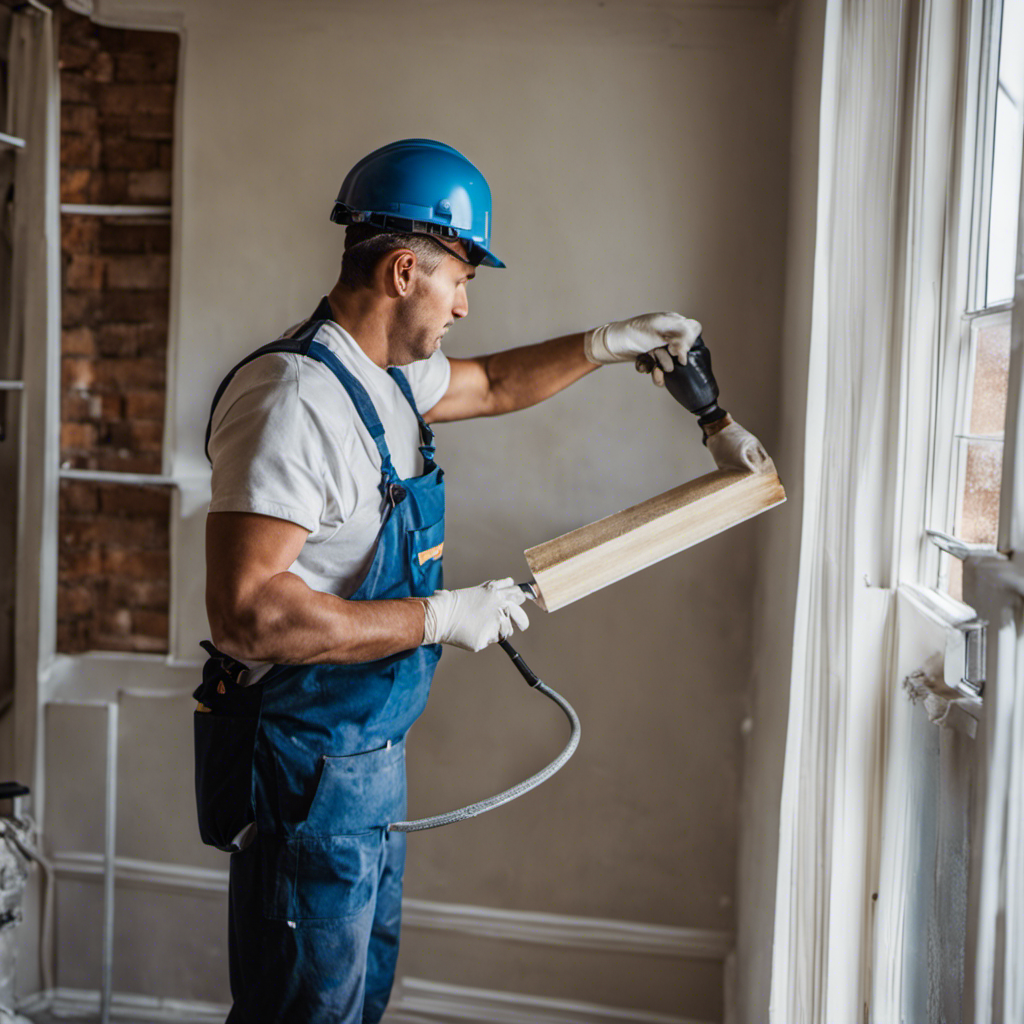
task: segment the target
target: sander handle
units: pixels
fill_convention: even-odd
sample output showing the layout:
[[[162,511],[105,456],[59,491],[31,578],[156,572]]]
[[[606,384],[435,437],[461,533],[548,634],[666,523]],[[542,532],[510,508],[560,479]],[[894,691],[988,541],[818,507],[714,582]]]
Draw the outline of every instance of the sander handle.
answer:
[[[718,405],[719,387],[712,371],[710,352],[701,335],[687,353],[687,363],[682,363],[673,356],[674,369],[664,374],[665,387],[676,401],[689,411],[698,417],[698,423],[702,428],[724,418],[728,413]],[[649,373],[659,364],[649,352],[636,357],[635,366],[639,372]]]

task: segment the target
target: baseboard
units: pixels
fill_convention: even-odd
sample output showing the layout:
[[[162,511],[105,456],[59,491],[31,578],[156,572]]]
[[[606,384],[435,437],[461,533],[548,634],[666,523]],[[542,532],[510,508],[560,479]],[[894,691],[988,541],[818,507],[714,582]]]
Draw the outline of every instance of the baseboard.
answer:
[[[625,1024],[708,1024],[708,1022],[637,1009],[466,987],[405,977],[398,986],[382,1024],[434,1024],[461,1021],[473,1024]]]
[[[111,1019],[152,1024],[223,1024],[229,1010],[228,1005],[190,1000],[176,1000],[124,993],[114,993],[111,1002]],[[67,988],[57,988],[49,992],[41,992],[19,1002],[18,1012],[28,1013],[45,1010],[56,1017],[96,1017],[100,1010],[100,995],[98,991]]]
[[[628,1024],[710,1024],[704,1021],[635,1009],[460,986],[411,978],[400,979],[382,1024],[435,1024],[459,1021],[473,1024]],[[227,1005],[196,1001],[163,999],[124,993],[113,993],[110,1019],[151,1024],[222,1024],[229,1010]],[[100,997],[97,991],[58,988],[22,1001],[19,1007],[21,1011],[46,1010],[58,1017],[79,1017],[99,1014]]]
[[[723,962],[733,946],[733,933],[718,930],[678,927],[591,917],[511,910],[406,898],[403,902],[403,924],[404,928],[457,933],[495,940],[609,952],[624,955],[652,955],[686,959],[703,959]],[[115,876],[120,886],[198,895],[221,895],[227,892],[227,871],[118,857],[115,862]],[[67,852],[55,854],[53,861],[57,878],[101,883],[103,875],[103,856],[91,853]]]

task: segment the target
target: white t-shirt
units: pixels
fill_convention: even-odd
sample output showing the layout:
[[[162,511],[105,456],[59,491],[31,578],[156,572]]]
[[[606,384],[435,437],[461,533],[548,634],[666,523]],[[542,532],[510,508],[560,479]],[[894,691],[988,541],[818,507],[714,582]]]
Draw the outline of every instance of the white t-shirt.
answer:
[[[296,354],[274,353],[258,357],[238,371],[217,404],[213,417],[209,451],[213,466],[211,512],[252,512],[290,521],[311,531],[291,570],[315,590],[347,598],[354,592],[371,558],[382,520],[381,461],[377,447],[339,380],[323,362]],[[400,479],[421,475],[425,466],[419,451],[420,433],[416,416],[392,376],[375,364],[339,324],[326,320],[314,338],[333,352],[365,388],[382,424],[394,467]],[[439,349],[429,358],[402,368],[421,414],[432,408],[447,391],[451,374],[448,359]]]

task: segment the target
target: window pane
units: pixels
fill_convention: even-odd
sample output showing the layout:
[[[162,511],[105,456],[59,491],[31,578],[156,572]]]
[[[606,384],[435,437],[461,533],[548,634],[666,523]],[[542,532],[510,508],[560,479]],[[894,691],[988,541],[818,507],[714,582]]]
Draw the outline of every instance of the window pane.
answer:
[[[1014,266],[1021,164],[1021,115],[1005,91],[1000,89],[997,97],[990,221],[986,306],[1010,300],[1013,295]]]
[[[966,464],[957,535],[964,540],[971,543],[995,544],[997,538],[1003,445],[1001,441],[972,440],[961,442],[965,449]]]
[[[1004,321],[986,324],[975,331],[975,364],[971,403],[970,434],[1002,436],[1004,430],[1010,351],[1010,324],[1008,316]]]
[[[996,113],[985,305],[989,306],[1012,299],[1021,165],[1022,123],[1022,97],[1024,93],[1024,0],[1003,0]]]

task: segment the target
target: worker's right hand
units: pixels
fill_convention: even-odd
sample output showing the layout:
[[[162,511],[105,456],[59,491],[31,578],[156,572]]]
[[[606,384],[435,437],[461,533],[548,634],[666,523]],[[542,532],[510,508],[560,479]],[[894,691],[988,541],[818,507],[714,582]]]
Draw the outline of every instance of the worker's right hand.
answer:
[[[588,331],[584,336],[584,350],[588,361],[598,364],[632,361],[639,355],[661,349],[669,354],[666,369],[672,370],[672,355],[681,363],[686,363],[689,350],[701,334],[702,326],[699,322],[674,312],[654,312],[633,317],[627,320],[612,322]]]
[[[509,578],[499,580],[492,580],[475,587],[456,590],[439,590],[425,600],[424,644],[446,643],[475,652],[511,635],[514,624],[524,631],[529,626],[529,620],[522,606],[528,596]]]

